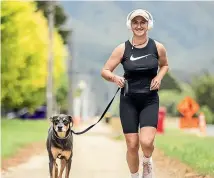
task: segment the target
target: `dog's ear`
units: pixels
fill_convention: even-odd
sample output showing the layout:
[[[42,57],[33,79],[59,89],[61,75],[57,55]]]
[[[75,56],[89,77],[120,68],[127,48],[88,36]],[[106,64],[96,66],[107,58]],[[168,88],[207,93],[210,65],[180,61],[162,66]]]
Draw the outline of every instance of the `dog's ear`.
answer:
[[[73,122],[72,116],[68,115],[69,122]]]
[[[53,121],[53,116],[49,117],[49,119],[52,123]]]
[[[52,123],[54,120],[55,118],[56,120],[57,115],[52,115],[49,119]]]

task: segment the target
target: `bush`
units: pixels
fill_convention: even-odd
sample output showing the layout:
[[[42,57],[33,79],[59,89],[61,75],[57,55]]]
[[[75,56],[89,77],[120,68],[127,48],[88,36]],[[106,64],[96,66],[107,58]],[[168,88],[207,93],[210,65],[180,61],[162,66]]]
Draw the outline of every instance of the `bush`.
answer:
[[[177,105],[182,98],[180,96],[180,92],[172,90],[163,90],[159,92],[160,104],[160,106],[163,106],[167,108],[167,114],[171,116],[176,116],[178,115],[177,106]]]
[[[180,115],[177,109],[177,105],[187,96],[191,97],[191,98],[195,99],[195,95],[193,90],[191,86],[185,83],[181,83],[179,84],[181,87],[182,91],[180,92],[177,90],[163,90],[159,91],[160,102],[160,106],[163,106],[167,108],[167,114],[171,116],[178,116]]]
[[[199,109],[201,110],[199,111],[204,113],[207,124],[214,124],[214,115],[211,111],[208,106],[203,106]]]
[[[201,107],[202,106],[208,106],[210,110],[214,112],[214,91],[213,93],[214,85],[214,76],[210,74],[206,73],[206,74],[200,76],[195,79],[192,85],[193,86],[196,97],[197,100]]]

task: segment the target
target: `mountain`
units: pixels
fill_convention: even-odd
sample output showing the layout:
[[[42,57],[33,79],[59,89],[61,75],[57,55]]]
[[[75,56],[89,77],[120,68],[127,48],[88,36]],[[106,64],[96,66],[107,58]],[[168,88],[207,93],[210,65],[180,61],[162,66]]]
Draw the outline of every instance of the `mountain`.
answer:
[[[141,8],[148,10],[154,16],[154,29],[149,33],[151,37],[160,42],[166,47],[169,61],[170,71],[178,80],[190,83],[193,75],[202,73],[202,71],[207,70],[214,74],[214,56],[213,52],[214,46],[214,25],[213,21],[214,13],[214,2],[210,1],[205,2],[191,1],[187,2],[183,1],[166,1],[164,2],[156,1],[75,1],[62,1],[61,4],[63,6],[69,17],[66,27],[74,29],[72,38],[74,46],[73,61],[75,70],[81,73],[88,73],[94,83],[94,91],[100,94],[97,95],[97,102],[103,106],[106,102],[104,93],[109,92],[109,96],[113,95],[115,86],[110,83],[103,80],[100,76],[100,71],[106,61],[115,47],[126,40],[131,37],[131,34],[125,26],[127,14],[134,9]],[[123,73],[121,65],[116,71],[119,75]],[[89,71],[94,71],[94,75],[89,74]],[[99,100],[103,100],[103,102],[99,102]]]
[[[154,28],[150,34],[151,37],[164,44],[167,50],[169,59],[170,66],[172,70],[176,69],[194,72],[200,72],[201,68],[205,68],[214,73],[214,64],[210,61],[214,59],[212,50],[214,49],[214,23],[212,23],[214,14],[214,2],[156,2],[152,1],[148,2],[144,1],[130,2],[114,2],[110,1],[102,2],[97,1],[95,2],[71,2],[62,1],[61,3],[70,18],[66,26],[74,30],[74,42],[76,53],[78,54],[75,59],[78,64],[78,68],[86,70],[95,66],[101,68],[103,64],[108,58],[114,48],[119,44],[127,40],[130,34],[125,25],[126,15],[132,10],[138,8],[142,8],[146,9],[153,14],[154,20]],[[86,67],[81,64],[87,64]]]

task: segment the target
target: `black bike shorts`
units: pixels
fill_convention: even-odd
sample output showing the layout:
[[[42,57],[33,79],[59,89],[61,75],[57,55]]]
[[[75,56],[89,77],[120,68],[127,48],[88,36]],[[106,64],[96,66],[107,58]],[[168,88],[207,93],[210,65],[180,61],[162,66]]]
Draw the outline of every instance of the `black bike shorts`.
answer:
[[[134,94],[130,96],[125,96],[122,94],[120,94],[120,118],[124,134],[125,133],[138,133],[139,127],[140,125],[140,128],[144,127],[149,126],[157,128],[158,121],[159,101],[159,96],[157,92],[150,92],[152,93],[144,94]]]

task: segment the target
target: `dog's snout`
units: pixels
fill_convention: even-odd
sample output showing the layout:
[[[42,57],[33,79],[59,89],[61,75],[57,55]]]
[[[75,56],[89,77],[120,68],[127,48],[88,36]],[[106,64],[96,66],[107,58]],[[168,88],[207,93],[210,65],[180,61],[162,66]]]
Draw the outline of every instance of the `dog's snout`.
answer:
[[[63,127],[62,126],[58,126],[58,129],[61,130],[62,130]]]

